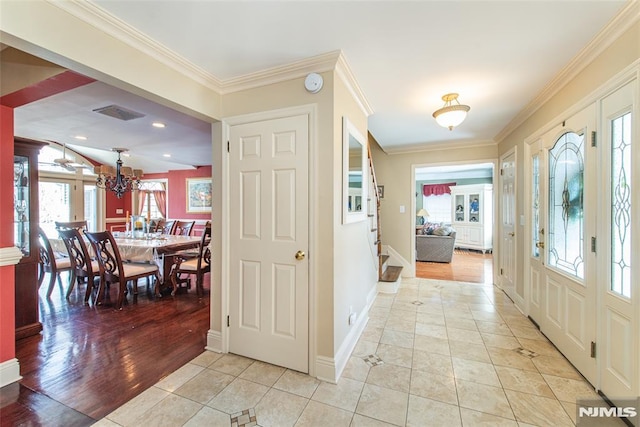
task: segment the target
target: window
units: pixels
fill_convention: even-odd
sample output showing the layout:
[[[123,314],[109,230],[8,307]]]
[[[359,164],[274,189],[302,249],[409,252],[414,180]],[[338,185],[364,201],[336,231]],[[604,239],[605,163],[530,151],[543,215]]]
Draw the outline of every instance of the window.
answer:
[[[437,195],[423,196],[423,207],[429,213],[429,217],[425,218],[426,222],[437,223],[443,222],[448,224],[451,223],[452,214],[451,213],[451,194],[443,194],[441,195]]]
[[[165,182],[159,181],[142,181],[140,186],[139,197],[142,203],[140,211],[140,215],[144,216],[148,216],[151,218],[166,218],[166,195]]]

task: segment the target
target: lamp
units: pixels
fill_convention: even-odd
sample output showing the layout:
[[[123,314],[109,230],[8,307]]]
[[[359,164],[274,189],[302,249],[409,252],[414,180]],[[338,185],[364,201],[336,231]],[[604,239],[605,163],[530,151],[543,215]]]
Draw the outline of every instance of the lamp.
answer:
[[[450,93],[442,96],[442,100],[446,102],[443,107],[435,111],[433,115],[438,124],[450,130],[459,125],[463,122],[470,108],[469,106],[460,104],[458,100],[458,93]]]
[[[115,171],[113,167],[105,165],[95,166],[94,171],[97,175],[96,186],[113,192],[115,193],[117,198],[122,198],[125,192],[138,189],[142,175],[142,170],[136,169],[134,170],[130,167],[124,167],[121,158],[121,153],[129,150],[125,148],[112,148],[112,151],[119,153]]]
[[[417,212],[416,216],[420,218],[420,225],[424,225],[425,221],[425,217],[426,217],[430,216],[428,212],[423,208],[422,208]]]

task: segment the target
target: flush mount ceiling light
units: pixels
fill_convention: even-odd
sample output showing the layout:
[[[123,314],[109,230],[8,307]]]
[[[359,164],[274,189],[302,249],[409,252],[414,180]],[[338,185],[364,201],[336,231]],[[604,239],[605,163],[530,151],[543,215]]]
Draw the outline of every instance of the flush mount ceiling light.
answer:
[[[438,124],[450,130],[459,125],[463,122],[470,108],[469,106],[460,104],[458,100],[458,93],[450,93],[442,96],[442,100],[446,102],[443,107],[435,111],[433,115]]]

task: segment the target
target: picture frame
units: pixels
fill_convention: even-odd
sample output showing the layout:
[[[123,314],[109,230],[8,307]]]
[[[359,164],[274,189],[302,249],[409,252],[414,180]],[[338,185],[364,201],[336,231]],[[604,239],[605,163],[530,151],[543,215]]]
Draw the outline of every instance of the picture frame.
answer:
[[[186,205],[187,203],[186,212],[189,213],[207,213],[212,211],[212,177],[204,177],[202,178],[186,178]]]

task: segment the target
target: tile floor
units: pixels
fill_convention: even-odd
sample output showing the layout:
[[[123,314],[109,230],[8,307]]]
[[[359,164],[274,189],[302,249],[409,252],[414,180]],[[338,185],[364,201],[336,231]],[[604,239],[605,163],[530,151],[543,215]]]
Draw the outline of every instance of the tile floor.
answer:
[[[598,398],[593,389],[502,292],[493,286],[425,279],[405,279],[397,295],[379,294],[372,308],[368,324],[337,384],[326,383],[293,371],[231,354],[204,353],[95,424],[99,426],[295,426],[491,426],[571,426],[575,425],[576,399],[580,397]]]

